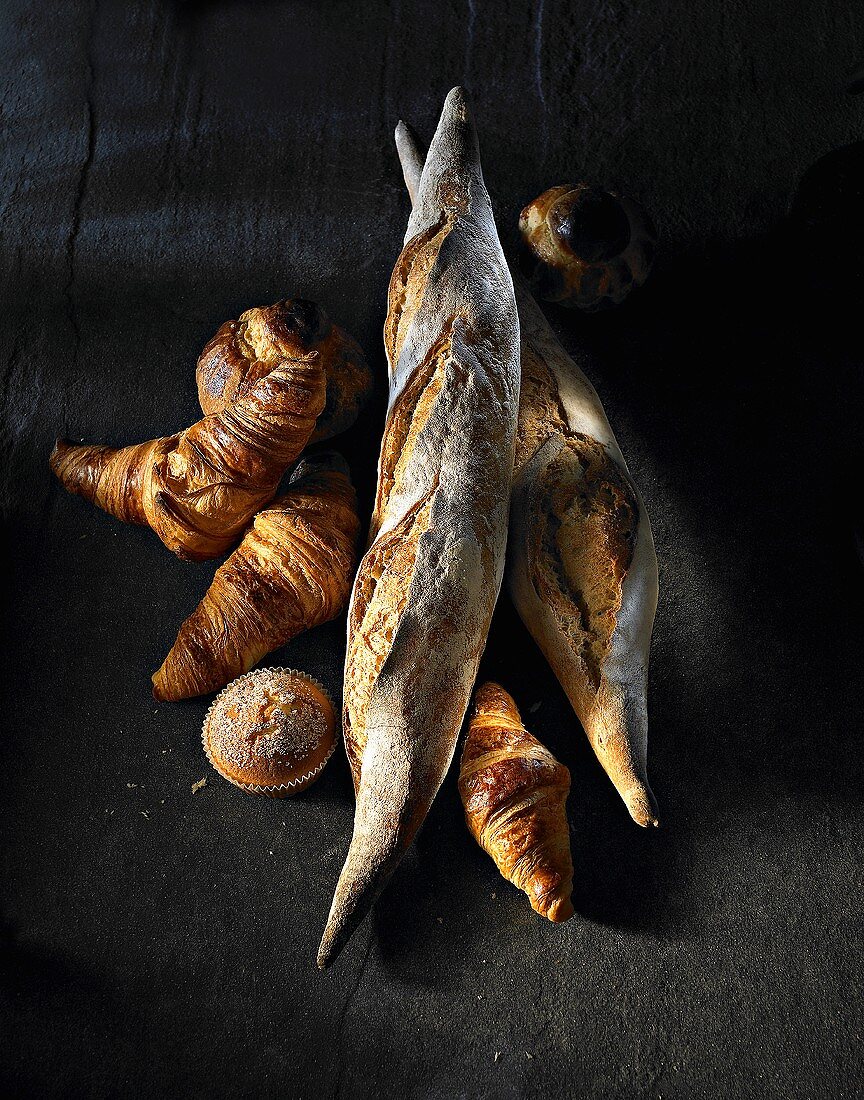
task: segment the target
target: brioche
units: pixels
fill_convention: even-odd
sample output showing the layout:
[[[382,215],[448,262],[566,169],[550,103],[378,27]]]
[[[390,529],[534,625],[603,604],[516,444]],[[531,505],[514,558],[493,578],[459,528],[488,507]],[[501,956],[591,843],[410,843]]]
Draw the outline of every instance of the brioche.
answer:
[[[643,285],[651,271],[656,243],[656,231],[646,212],[638,203],[615,192],[607,192],[595,186],[582,183],[550,188],[527,205],[520,214],[519,226],[523,244],[522,259],[532,293],[543,300],[591,312],[620,304],[634,288]]]

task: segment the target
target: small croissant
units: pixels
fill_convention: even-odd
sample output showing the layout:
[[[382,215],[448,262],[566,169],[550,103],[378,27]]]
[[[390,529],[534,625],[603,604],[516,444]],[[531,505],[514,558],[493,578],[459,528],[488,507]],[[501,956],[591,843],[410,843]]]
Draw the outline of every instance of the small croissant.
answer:
[[[245,361],[254,380],[237,390],[232,401],[178,434],[119,449],[57,442],[49,464],[67,490],[84,497],[124,522],[149,525],[173,553],[186,560],[204,560],[220,556],[235,543],[253,516],[274,497],[282,475],[305,447],[325,406],[327,378],[320,353],[305,347],[287,303],[247,311],[231,336],[231,358]]]
[[[347,604],[356,563],[356,545],[360,527],[355,493],[344,460],[333,451],[300,461],[291,478],[287,492],[258,514],[238,547],[216,572],[209,589],[196,610],[183,622],[173,647],[153,679],[155,699],[173,701],[217,691],[299,633],[335,618]]]
[[[571,900],[573,870],[565,805],[570,788],[570,773],[537,739],[525,729],[513,699],[499,684],[489,681],[476,691],[473,711],[462,754],[458,784],[469,831],[496,864],[502,875],[525,893],[535,911],[557,924],[567,920],[575,913]]]

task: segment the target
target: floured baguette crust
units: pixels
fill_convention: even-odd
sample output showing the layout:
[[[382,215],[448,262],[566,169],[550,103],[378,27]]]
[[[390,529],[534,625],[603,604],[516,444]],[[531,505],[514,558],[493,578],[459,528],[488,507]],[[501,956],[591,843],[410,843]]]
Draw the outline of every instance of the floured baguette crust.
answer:
[[[354,833],[319,953],[319,966],[329,966],[414,838],[451,762],[502,579],[519,385],[518,324],[511,280],[499,243],[480,167],[475,135],[460,88],[449,94],[430,152],[402,251],[391,280],[385,342],[391,371],[390,404],[382,448],[370,547],[360,566],[351,600],[344,691],[343,733],[357,793]]]
[[[536,349],[525,339],[523,343],[523,385],[517,441],[516,477],[553,435],[560,435],[561,446],[546,452],[549,462],[541,461],[536,468],[536,491],[531,496],[531,556],[534,586],[552,611],[561,633],[569,639],[574,655],[584,666],[584,682],[589,691],[599,686],[602,665],[607,655],[621,602],[621,588],[632,561],[639,506],[631,481],[600,441],[571,429],[559,400],[555,377]]]
[[[651,632],[657,600],[657,566],[649,520],[593,387],[556,339],[526,287],[516,279],[522,337],[523,395],[520,410],[507,575],[508,588],[519,612],[564,687],[598,757],[638,824],[657,825],[656,802],[646,779],[647,729],[646,682]]]
[[[520,321],[522,378],[506,581],[516,607],[564,687],[600,761],[638,824],[657,825],[657,806],[646,777],[647,729],[646,684],[651,632],[658,596],[658,569],[649,520],[594,387],[557,340],[523,280],[514,279]],[[412,132],[401,124],[395,137],[407,189],[414,202],[424,157]]]

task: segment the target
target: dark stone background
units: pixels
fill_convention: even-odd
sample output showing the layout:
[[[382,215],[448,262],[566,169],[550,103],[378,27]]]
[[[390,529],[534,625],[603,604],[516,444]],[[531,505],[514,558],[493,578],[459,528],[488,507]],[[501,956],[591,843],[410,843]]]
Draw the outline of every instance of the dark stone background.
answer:
[[[185,2],[6,3],[2,4],[2,304],[4,571],[2,863],[0,1079],[15,1096],[833,1097],[862,1095],[862,677],[864,588],[854,535],[862,520],[862,161],[859,146],[818,170],[797,218],[785,217],[799,176],[824,153],[861,137],[861,104],[842,85],[864,57],[864,11],[852,2],[642,0]],[[520,206],[547,186],[582,175],[623,185],[656,215],[665,243],[653,280],[619,312],[588,318],[551,314],[567,346],[583,350],[653,519],[663,584],[652,662],[650,766],[664,827],[649,834],[632,825],[541,659],[502,599],[485,663],[514,693],[536,732],[572,769],[571,821],[577,917],[559,929],[540,921],[465,833],[452,773],[411,855],[333,972],[319,974],[313,959],[350,833],[353,800],[342,755],[308,794],[285,804],[246,799],[207,769],[197,737],[207,701],[155,706],[148,681],[215,568],[180,564],[144,529],[128,529],[58,490],[46,467],[54,435],[122,443],[169,432],[196,419],[194,358],[218,324],[247,307],[295,294],[313,297],[359,337],[383,381],[381,338],[387,282],[409,211],[390,135],[401,114],[428,140],[446,90],[463,80],[473,95],[488,183],[508,245]],[[311,670],[339,692],[343,621],[300,638],[271,660]],[[378,404],[341,443],[368,505],[384,409]]]

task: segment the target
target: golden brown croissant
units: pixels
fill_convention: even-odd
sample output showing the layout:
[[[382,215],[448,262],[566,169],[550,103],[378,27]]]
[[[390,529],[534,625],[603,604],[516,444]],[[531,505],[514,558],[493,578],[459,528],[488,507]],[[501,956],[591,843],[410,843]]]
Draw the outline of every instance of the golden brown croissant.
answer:
[[[318,442],[339,434],[352,425],[372,391],[372,375],[361,348],[347,332],[332,323],[324,311],[313,302],[302,299],[289,299],[270,308],[279,312],[283,353],[290,346],[293,356],[300,358],[316,351],[327,378],[326,404],[316,423],[310,442]],[[241,315],[239,320],[226,322],[205,347],[198,361],[196,374],[200,405],[205,415],[217,413],[247,393],[257,380],[272,369],[272,362],[255,357],[255,348],[261,343],[256,332],[262,322],[262,311],[253,309]]]
[[[573,871],[565,806],[570,787],[570,773],[522,724],[517,707],[508,693],[498,684],[488,681],[477,690],[471,719],[463,750],[458,784],[470,832],[495,862],[502,875],[527,894],[533,909],[554,922],[564,922],[574,914],[571,898]]]
[[[73,445],[57,441],[50,466],[68,491],[81,495],[121,520],[151,526],[168,548],[187,561],[218,557],[234,544],[252,517],[273,498],[283,473],[302,451],[325,404],[326,377],[319,352],[298,352],[293,332],[285,318],[281,302],[274,306],[248,311],[244,354],[268,368],[219,412],[209,415],[181,433],[120,449],[99,446]]]
[[[292,476],[289,490],[257,515],[238,548],[217,571],[205,598],[181,626],[176,642],[153,680],[153,694],[159,700],[177,700],[218,690],[303,630],[322,624],[337,616],[347,603],[356,562],[355,550],[359,527],[355,495],[344,460],[333,452],[300,461]]]

